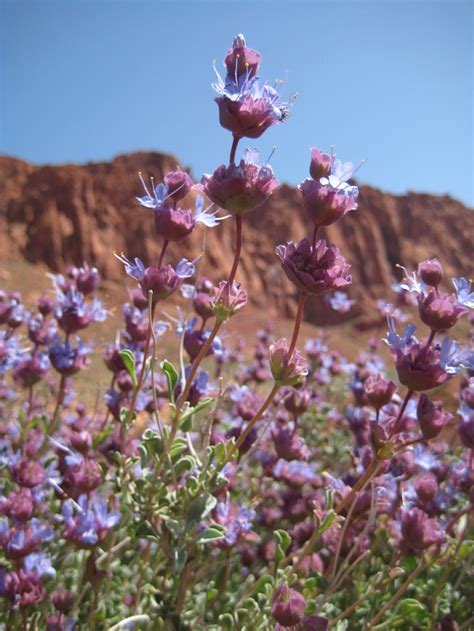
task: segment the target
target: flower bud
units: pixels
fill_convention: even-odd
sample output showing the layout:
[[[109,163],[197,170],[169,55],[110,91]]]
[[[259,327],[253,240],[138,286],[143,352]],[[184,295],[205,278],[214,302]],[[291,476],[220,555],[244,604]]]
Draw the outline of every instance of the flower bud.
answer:
[[[106,348],[103,355],[104,362],[109,370],[115,373],[119,372],[121,370],[125,370],[126,368],[122,358],[120,355],[120,348],[119,348],[113,344],[109,344]]]
[[[299,416],[303,414],[308,408],[311,398],[311,394],[309,390],[302,390],[292,389],[289,393],[284,400],[284,406],[289,412],[295,416]]]
[[[39,312],[43,315],[47,315],[51,313],[54,309],[56,303],[52,296],[45,295],[41,295],[38,299],[37,303]]]
[[[84,455],[89,452],[93,445],[92,436],[88,431],[83,430],[81,431],[76,431],[72,432],[70,439],[71,445],[75,450]]]
[[[185,331],[183,343],[184,343],[184,347],[190,358],[192,362],[196,359],[209,336],[208,332],[196,330],[194,331],[187,330]],[[205,356],[211,356],[213,352],[212,344]]]
[[[187,195],[193,186],[193,182],[190,176],[186,172],[179,170],[173,172],[169,172],[164,178],[164,183],[168,188],[167,197],[172,199],[175,202],[179,201]]]
[[[302,622],[306,606],[306,602],[303,596],[298,592],[290,588],[285,584],[278,586],[275,592],[271,609],[271,614],[276,621],[283,627],[292,627]]]
[[[228,51],[224,60],[228,75],[236,82],[240,76],[245,75],[249,78],[257,75],[261,58],[260,53],[252,49],[246,47],[245,37],[240,33],[234,39],[232,48]]]
[[[418,274],[423,282],[427,285],[433,287],[437,287],[441,282],[443,278],[444,274],[442,266],[438,259],[434,258],[434,259],[424,261],[419,263],[418,268]]]
[[[51,599],[54,606],[57,610],[63,613],[67,614],[71,610],[74,603],[74,596],[73,592],[62,587],[60,587],[51,594]]]
[[[197,281],[196,285],[196,289],[198,293],[203,293],[211,295],[214,289],[214,285],[212,281],[207,277],[203,277]]]
[[[134,386],[133,381],[129,372],[125,369],[126,370],[120,370],[116,375],[116,379],[117,385],[121,392],[128,392],[132,390]]]
[[[308,456],[309,452],[302,438],[296,433],[286,427],[279,427],[271,433],[276,453],[278,457],[288,461],[299,460],[304,460]]]
[[[148,305],[148,300],[141,289],[137,287],[133,290],[131,294],[131,298],[133,305],[137,308],[141,310],[147,309]]]
[[[331,167],[333,162],[333,158],[328,154],[319,151],[317,148],[313,147],[311,151],[310,175],[314,180],[319,181],[321,177],[328,177],[331,172]]]
[[[201,292],[197,292],[193,298],[193,307],[196,313],[205,321],[213,315],[212,300],[211,296],[207,293]]]
[[[76,285],[79,291],[86,295],[93,293],[100,283],[100,276],[98,270],[94,267],[90,268],[86,265],[80,269],[76,277]]]
[[[439,402],[432,402],[427,395],[423,393],[420,396],[417,408],[417,417],[422,434],[425,439],[432,439],[439,435],[446,424],[453,418],[451,414],[445,411]]]
[[[390,402],[396,390],[396,385],[392,381],[384,379],[380,374],[378,376],[372,375],[368,377],[364,384],[364,389],[369,402],[377,411]]]
[[[438,483],[436,477],[429,473],[424,475],[419,476],[415,481],[414,486],[416,492],[419,498],[422,503],[427,503],[433,501],[436,496],[438,492]]]
[[[103,475],[99,465],[94,459],[86,458],[77,465],[70,466],[66,471],[63,480],[64,487],[68,491],[70,496],[77,497],[84,493],[89,493],[100,485],[103,479]]]

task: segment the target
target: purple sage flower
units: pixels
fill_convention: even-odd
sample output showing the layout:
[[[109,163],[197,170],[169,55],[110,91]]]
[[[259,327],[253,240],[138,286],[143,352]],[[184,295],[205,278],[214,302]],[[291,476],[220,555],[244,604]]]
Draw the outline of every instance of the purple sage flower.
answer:
[[[277,247],[276,252],[281,261],[283,269],[290,281],[294,283],[300,291],[313,295],[321,295],[333,289],[345,286],[351,283],[352,279],[348,272],[350,268],[336,246],[329,246],[325,240],[318,240],[313,249],[309,240],[305,238],[297,243],[291,242]]]
[[[205,174],[202,179],[202,190],[212,201],[220,207],[238,214],[242,214],[258,207],[263,204],[278,186],[279,182],[273,176],[273,172],[269,164],[261,166],[258,165],[259,154],[258,150],[250,150],[246,149],[243,158],[238,165],[233,163],[227,167],[223,164],[218,167],[212,176]]]

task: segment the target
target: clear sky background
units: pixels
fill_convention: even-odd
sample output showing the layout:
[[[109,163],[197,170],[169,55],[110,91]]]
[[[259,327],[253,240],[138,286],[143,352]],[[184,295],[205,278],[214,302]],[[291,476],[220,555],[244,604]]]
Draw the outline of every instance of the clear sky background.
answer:
[[[217,59],[219,68],[235,33],[244,32],[248,44],[263,53],[261,77],[270,80],[287,77],[285,93],[299,92],[288,122],[270,129],[257,141],[248,140],[247,146],[259,146],[265,158],[276,144],[272,165],[279,179],[295,184],[306,178],[311,145],[328,150],[333,143],[342,160],[368,159],[358,179],[391,192],[420,191],[449,194],[473,205],[473,2],[457,0],[307,0],[239,0],[177,0],[173,2],[132,0],[0,0],[1,104],[0,152],[41,164],[108,160],[118,154],[138,150],[152,150],[173,153],[198,176],[228,159],[230,133],[220,128],[210,83],[214,79],[210,61]]]

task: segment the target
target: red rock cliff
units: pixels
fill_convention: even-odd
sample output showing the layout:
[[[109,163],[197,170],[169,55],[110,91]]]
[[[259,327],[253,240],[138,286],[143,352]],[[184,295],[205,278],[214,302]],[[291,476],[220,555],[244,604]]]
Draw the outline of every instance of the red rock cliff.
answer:
[[[31,262],[44,262],[53,270],[61,271],[69,264],[85,261],[96,265],[107,280],[124,282],[123,268],[113,256],[114,251],[141,257],[146,263],[156,260],[160,250],[160,241],[154,233],[151,212],[137,205],[134,196],[142,193],[137,174],[152,175],[159,182],[166,171],[174,169],[178,163],[173,157],[154,153],[137,153],[118,157],[111,162],[80,165],[36,166],[8,157],[0,157],[0,259],[7,260],[22,257]],[[359,209],[326,230],[326,238],[338,245],[352,267],[353,283],[349,294],[358,301],[351,315],[366,314],[376,298],[393,296],[390,287],[397,262],[413,269],[418,261],[436,256],[442,260],[448,274],[467,275],[471,273],[472,238],[474,234],[474,212],[452,198],[410,193],[402,196],[390,195],[368,186],[361,186]],[[294,312],[296,293],[282,272],[274,252],[275,245],[290,239],[299,239],[307,232],[298,191],[284,184],[265,205],[244,217],[244,250],[238,278],[247,290],[254,305],[287,316]],[[204,273],[216,280],[222,279],[231,267],[233,249],[233,223],[229,220],[217,228],[207,231]],[[169,249],[168,258],[174,261],[183,255],[191,258],[200,251],[203,232],[199,227],[190,238]],[[319,299],[308,302],[306,317],[316,323],[333,322],[342,317],[331,312]]]

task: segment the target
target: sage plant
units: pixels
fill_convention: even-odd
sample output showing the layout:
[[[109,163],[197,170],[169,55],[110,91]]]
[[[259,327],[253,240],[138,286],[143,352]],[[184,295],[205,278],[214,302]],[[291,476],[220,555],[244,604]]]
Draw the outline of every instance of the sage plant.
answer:
[[[353,165],[312,147],[308,178],[299,187],[306,228],[298,241],[276,244],[275,260],[298,294],[293,329],[277,340],[269,324],[243,342],[227,336],[226,324],[231,317],[244,317],[252,298],[241,284],[239,269],[247,213],[268,212],[264,204],[279,184],[269,163],[261,163],[258,150],[241,146],[287,120],[293,100],[283,101],[278,85],[260,80],[261,55],[237,35],[224,60],[225,79],[215,67],[219,122],[229,135],[229,156],[199,182],[178,168],[156,183],[153,173],[139,174],[135,205],[147,208],[162,251],[155,261],[116,255],[132,282],[129,301],[122,305],[120,330],[103,346],[93,341],[94,326],[111,315],[99,299],[100,273],[86,263],[51,278],[54,290],[27,308],[19,292],[0,292],[0,486],[0,629],[93,629],[220,630],[433,629],[439,631],[472,628],[474,467],[474,359],[468,344],[453,340],[453,332],[474,306],[474,294],[466,278],[448,280],[439,259],[420,262],[419,269],[394,283],[394,301],[378,301],[374,336],[354,359],[330,348],[325,330],[301,344],[300,330],[308,297],[321,295],[335,312],[348,313],[354,302],[345,292],[352,281],[346,255],[324,237],[324,229],[353,212],[357,221],[358,194]],[[203,275],[206,251],[192,260],[171,260],[167,245],[185,240],[195,231],[219,230],[223,221],[233,221],[235,241],[232,265],[212,280]],[[91,353],[101,355],[108,382],[100,400],[76,395],[74,386],[89,367]],[[175,341],[175,354],[164,356],[163,336]],[[416,309],[423,328],[408,322]],[[378,328],[387,320],[388,330],[381,341]],[[456,377],[459,403],[452,405]]]

